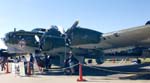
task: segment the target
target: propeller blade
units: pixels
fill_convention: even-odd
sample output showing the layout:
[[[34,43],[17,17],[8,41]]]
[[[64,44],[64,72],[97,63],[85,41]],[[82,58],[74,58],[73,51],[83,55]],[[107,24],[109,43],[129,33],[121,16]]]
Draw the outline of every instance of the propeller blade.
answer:
[[[57,26],[58,30],[62,33],[60,34],[64,34],[65,32],[63,27],[59,26]]]
[[[73,25],[72,24],[71,29],[76,28],[79,23],[78,19],[77,21],[75,21]]]
[[[40,38],[36,35],[35,36],[35,40],[38,42],[40,42]]]

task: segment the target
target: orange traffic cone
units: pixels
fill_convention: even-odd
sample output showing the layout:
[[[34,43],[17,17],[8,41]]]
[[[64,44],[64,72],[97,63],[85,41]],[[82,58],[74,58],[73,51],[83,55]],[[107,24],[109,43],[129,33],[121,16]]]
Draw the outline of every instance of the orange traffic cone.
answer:
[[[85,81],[87,80],[83,79],[82,69],[82,65],[83,64],[79,63],[79,78],[76,80],[79,82]]]
[[[113,63],[115,63],[115,58],[113,58]]]

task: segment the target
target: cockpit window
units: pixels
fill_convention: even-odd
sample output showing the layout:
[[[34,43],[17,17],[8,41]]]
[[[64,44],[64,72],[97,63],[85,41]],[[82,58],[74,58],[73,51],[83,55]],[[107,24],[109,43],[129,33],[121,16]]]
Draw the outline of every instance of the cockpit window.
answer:
[[[45,33],[46,31],[46,29],[42,28],[36,28],[32,30],[32,32]]]
[[[53,29],[58,30],[58,27],[54,25],[52,25],[50,29]]]

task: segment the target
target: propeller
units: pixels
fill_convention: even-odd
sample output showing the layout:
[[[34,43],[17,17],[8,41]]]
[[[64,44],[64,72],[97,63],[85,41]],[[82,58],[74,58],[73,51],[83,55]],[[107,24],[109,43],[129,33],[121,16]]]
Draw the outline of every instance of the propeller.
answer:
[[[34,37],[37,43],[38,41],[40,44],[40,39],[36,34]]]
[[[39,50],[41,50],[42,49],[41,44],[41,42],[39,36],[35,35],[34,37],[36,41],[36,42],[38,45]]]
[[[73,25],[72,24],[71,29],[76,28],[79,23],[79,20],[75,21]]]
[[[65,39],[66,37],[66,43],[68,46],[71,45],[72,34],[69,33],[72,33],[73,29],[77,28],[78,23],[79,25],[79,20],[75,21],[74,24],[70,27],[71,28],[66,31],[68,32],[65,32],[65,37],[66,35]]]
[[[65,41],[65,46],[70,47],[71,43],[70,33],[69,35],[68,32],[70,29],[72,32],[72,29],[76,28],[79,22],[78,20],[74,22],[74,24],[70,27],[71,28],[66,31],[65,30],[65,29],[60,26],[57,26],[57,27],[61,33]],[[39,46],[39,49],[42,50],[42,42],[39,36],[37,35],[34,36],[34,37]],[[45,37],[47,36],[43,36],[43,38]]]
[[[60,34],[65,34],[65,31],[63,27],[59,26],[57,26],[59,31],[62,33]]]
[[[63,29],[64,36],[65,44],[65,59],[67,57],[66,54],[66,47],[72,48],[70,47],[71,43],[71,39],[68,37],[71,36],[67,33],[68,31],[73,29],[76,28],[79,22],[78,19],[77,21],[73,22],[75,23],[70,27],[71,28],[66,31]]]

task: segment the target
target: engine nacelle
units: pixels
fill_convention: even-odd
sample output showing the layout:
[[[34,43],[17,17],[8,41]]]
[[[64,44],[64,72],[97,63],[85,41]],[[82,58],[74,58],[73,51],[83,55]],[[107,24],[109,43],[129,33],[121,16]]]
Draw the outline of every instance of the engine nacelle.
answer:
[[[50,36],[48,37],[43,37],[42,42],[41,40],[41,45],[40,46],[43,51],[48,51],[54,49],[52,48],[56,48],[60,47],[65,46],[65,42],[63,38],[61,37]]]
[[[72,28],[68,30],[67,29],[67,33],[66,31],[68,37],[71,41],[71,45],[78,45],[83,44],[81,45],[86,44],[94,44],[100,42],[100,38],[102,33],[92,30],[84,28],[76,27],[77,28]]]
[[[59,31],[57,26],[53,26],[46,32],[45,32],[41,39],[40,44],[40,48],[44,51],[48,51],[54,49],[52,48],[56,48],[60,47],[65,46],[65,41],[63,37],[60,35],[62,35],[60,31]]]

